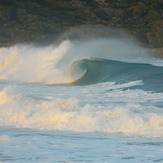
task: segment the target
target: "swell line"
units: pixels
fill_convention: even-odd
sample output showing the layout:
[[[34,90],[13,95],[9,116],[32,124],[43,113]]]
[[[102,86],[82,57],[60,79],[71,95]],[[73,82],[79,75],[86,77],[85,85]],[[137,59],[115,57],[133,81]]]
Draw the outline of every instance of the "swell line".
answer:
[[[94,84],[111,81],[122,84],[123,83],[129,82],[131,81],[142,80],[144,84],[144,85],[140,87],[147,90],[162,91],[163,91],[162,80],[163,82],[163,67],[160,67],[148,64],[140,63],[130,63],[118,61],[103,59],[96,58],[92,58],[88,59],[85,59],[74,62],[69,69],[69,73],[71,80],[72,81],[66,84],[73,85],[85,85]],[[78,73],[78,77],[73,77]]]

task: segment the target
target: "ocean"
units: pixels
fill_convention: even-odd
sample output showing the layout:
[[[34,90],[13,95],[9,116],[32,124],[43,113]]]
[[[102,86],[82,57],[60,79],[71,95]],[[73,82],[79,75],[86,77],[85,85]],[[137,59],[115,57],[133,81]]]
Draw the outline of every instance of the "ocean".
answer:
[[[67,39],[55,44],[41,47],[34,45],[17,45],[7,48],[0,48],[0,163],[12,162],[13,163],[25,163],[29,162],[48,163],[61,162],[72,163],[85,162],[128,163],[133,162],[137,163],[142,162],[163,162],[163,60],[156,58],[134,42],[126,39],[108,38],[107,38],[73,41]]]

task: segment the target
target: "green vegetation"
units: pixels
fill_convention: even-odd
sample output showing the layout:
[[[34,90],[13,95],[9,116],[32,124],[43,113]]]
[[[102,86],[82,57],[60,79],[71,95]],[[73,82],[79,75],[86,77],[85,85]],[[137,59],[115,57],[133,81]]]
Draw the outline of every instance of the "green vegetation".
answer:
[[[95,25],[93,26],[102,25],[108,27],[116,28],[120,28],[131,33],[132,34],[145,45],[152,47],[163,47],[163,0],[0,0],[0,46],[6,46],[17,43],[24,42],[29,42],[36,41],[45,42],[54,40],[59,34],[67,30],[72,27],[82,25]]]

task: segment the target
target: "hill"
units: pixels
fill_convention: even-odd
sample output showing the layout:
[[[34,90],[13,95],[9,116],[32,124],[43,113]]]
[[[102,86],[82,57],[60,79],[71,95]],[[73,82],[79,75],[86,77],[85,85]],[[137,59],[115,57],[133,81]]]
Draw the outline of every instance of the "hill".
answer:
[[[81,25],[85,25],[102,26],[122,29],[132,34],[141,42],[145,45],[149,47],[153,47],[157,48],[163,46],[163,0],[0,0],[0,46],[7,46],[18,43],[27,42],[44,42],[48,43],[54,40],[61,33],[73,27]]]

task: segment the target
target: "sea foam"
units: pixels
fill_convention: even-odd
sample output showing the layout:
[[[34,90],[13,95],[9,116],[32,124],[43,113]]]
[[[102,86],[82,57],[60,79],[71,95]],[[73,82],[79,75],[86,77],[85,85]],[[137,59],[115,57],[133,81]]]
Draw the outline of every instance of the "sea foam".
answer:
[[[0,124],[4,126],[10,126],[24,128],[29,128],[45,130],[65,131],[82,132],[93,132],[116,133],[122,133],[127,136],[161,137],[163,136],[163,133],[162,129],[163,125],[162,112],[161,108],[154,106],[145,105],[146,102],[153,99],[157,94],[150,93],[144,92],[143,96],[143,92],[135,91],[135,95],[128,90],[121,92],[121,90],[116,90],[103,94],[103,98],[111,101],[104,104],[97,103],[99,104],[87,103],[81,103],[77,97],[67,98],[55,98],[47,99],[31,100],[24,96],[12,94],[10,89],[10,95],[7,89],[3,89],[0,93],[4,95],[5,100],[0,106]],[[140,92],[144,98],[141,102],[139,97]],[[163,96],[160,93],[158,101],[162,100]],[[83,88],[80,90],[82,100],[85,93],[82,95]],[[120,103],[115,104],[114,101],[118,100]],[[121,99],[124,102],[126,98],[126,103],[121,103]],[[133,102],[132,100],[132,96],[134,96]],[[98,95],[97,91],[96,93],[97,97]]]

